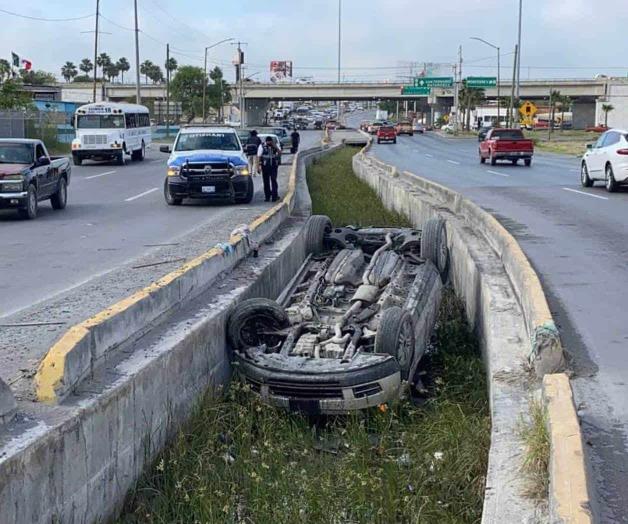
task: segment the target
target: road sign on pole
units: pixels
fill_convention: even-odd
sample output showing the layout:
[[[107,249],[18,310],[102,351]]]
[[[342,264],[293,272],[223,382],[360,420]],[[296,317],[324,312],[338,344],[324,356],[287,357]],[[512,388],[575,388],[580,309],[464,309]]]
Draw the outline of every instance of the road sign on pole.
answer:
[[[402,88],[401,95],[412,95],[416,96],[425,95],[430,95],[430,88],[428,87],[406,86]]]
[[[465,80],[466,86],[470,88],[479,88],[494,87],[497,85],[497,81],[496,77],[467,77]]]
[[[414,87],[441,87],[445,88],[453,86],[453,77],[419,77],[414,79]]]

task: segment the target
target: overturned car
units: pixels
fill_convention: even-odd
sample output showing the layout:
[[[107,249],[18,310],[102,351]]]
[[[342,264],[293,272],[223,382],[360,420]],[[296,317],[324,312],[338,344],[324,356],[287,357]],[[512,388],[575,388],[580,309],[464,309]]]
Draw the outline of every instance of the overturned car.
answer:
[[[234,364],[246,383],[269,404],[312,414],[340,414],[381,404],[396,399],[405,385],[411,384],[433,332],[441,299],[442,287],[450,267],[445,224],[441,219],[429,220],[421,231],[408,228],[333,228],[328,217],[314,216],[309,219],[304,232],[308,257],[276,301],[263,298],[248,299],[237,305],[230,316],[227,328],[229,341],[234,352]]]

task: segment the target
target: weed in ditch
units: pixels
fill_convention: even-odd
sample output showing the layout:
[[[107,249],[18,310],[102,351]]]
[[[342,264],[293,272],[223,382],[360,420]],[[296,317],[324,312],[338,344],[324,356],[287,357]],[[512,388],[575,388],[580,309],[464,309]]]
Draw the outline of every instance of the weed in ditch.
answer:
[[[522,469],[527,479],[527,490],[526,495],[537,500],[546,500],[549,486],[549,470],[550,444],[546,409],[541,400],[534,399],[530,402],[529,411],[529,420],[520,422],[520,435],[525,444],[526,452]]]

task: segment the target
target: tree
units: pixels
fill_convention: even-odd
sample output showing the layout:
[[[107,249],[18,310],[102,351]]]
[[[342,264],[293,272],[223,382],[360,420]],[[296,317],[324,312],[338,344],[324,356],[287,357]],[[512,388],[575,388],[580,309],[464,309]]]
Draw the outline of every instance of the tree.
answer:
[[[103,67],[103,76],[108,78],[110,82],[119,75],[120,72],[117,65],[114,63],[109,63]]]
[[[152,65],[148,68],[147,75],[153,82],[153,83],[157,83],[163,81],[164,77],[163,78],[163,73],[161,69],[158,65],[154,64],[150,64]]]
[[[73,62],[68,61],[61,67],[61,73],[64,79],[68,82],[72,79],[77,76],[78,72],[76,67]]]
[[[54,74],[45,71],[39,70],[20,70],[20,76],[24,84],[37,85],[51,85],[56,83],[56,78]]]
[[[77,83],[82,82],[90,82],[93,80],[89,75],[85,74],[75,76],[72,81]]]
[[[112,62],[108,54],[106,53],[101,53],[97,58],[96,62],[97,66],[103,68],[111,64]]]
[[[117,61],[116,66],[122,77],[122,83],[124,83],[124,73],[129,71],[130,69],[130,64],[128,60],[124,57],[122,57]]]
[[[11,76],[11,64],[5,59],[0,59],[0,83],[4,81],[5,79],[9,79]]]
[[[222,118],[222,113],[224,105],[231,102],[231,91],[228,84],[224,79],[223,70],[217,66],[209,72],[209,77],[214,83],[209,85],[207,92],[208,106],[216,109],[219,114],[219,117]]]
[[[144,75],[145,77],[145,83],[147,84],[148,82],[149,74],[154,67],[154,64],[149,60],[145,60],[140,66],[140,73]]]
[[[165,70],[168,72],[173,73],[178,67],[178,63],[176,59],[172,57],[170,58],[165,63]]]
[[[605,119],[604,123],[605,127],[608,127],[608,113],[614,110],[615,109],[613,105],[612,104],[608,104],[604,103],[606,104],[602,104],[602,110],[604,113]]]
[[[84,58],[79,65],[79,69],[83,72],[85,76],[88,76],[89,74],[94,68],[93,64],[89,58]]]
[[[32,107],[32,99],[30,94],[23,89],[23,85],[21,81],[12,79],[8,79],[0,85],[0,110],[26,110]]]
[[[561,95],[557,102],[560,108],[561,114],[561,119],[560,126],[562,131],[564,124],[564,116],[565,112],[571,108],[572,100],[568,95]]]
[[[483,89],[477,88],[469,88],[464,85],[459,92],[459,101],[460,107],[463,111],[463,122],[466,122],[465,126],[467,130],[470,130],[470,123],[471,111],[481,104],[485,99],[485,93]]]
[[[189,121],[193,120],[196,116],[202,114],[203,86],[207,81],[203,69],[199,67],[189,66],[181,66],[177,71],[171,83],[171,92],[173,100],[177,101],[181,103],[183,112],[187,115]]]

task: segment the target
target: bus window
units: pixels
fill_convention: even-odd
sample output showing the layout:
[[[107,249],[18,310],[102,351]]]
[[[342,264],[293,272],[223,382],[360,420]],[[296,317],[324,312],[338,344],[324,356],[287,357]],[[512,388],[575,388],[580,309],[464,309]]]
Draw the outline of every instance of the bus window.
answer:
[[[77,120],[77,129],[116,129],[125,127],[124,117],[121,115],[78,115]]]

